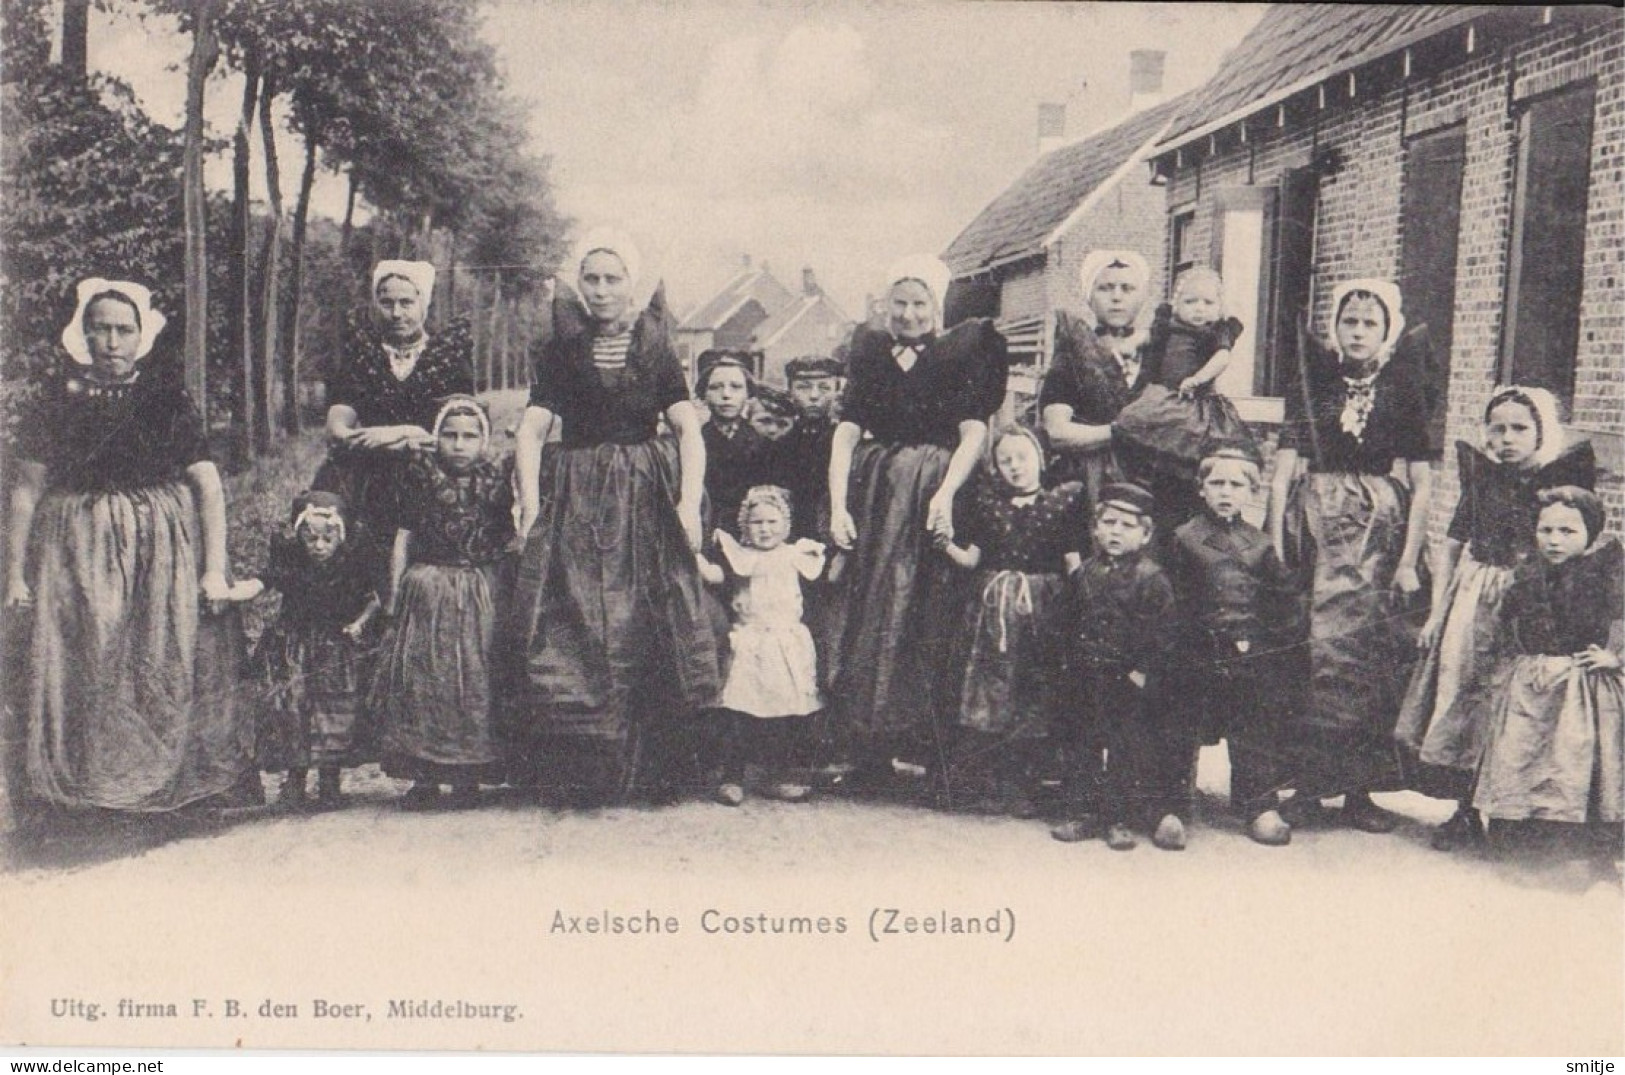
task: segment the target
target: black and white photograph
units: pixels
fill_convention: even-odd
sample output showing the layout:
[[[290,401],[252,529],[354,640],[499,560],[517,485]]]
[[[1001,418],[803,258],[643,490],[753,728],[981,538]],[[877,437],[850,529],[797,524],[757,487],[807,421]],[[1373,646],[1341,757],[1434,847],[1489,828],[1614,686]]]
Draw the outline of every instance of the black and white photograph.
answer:
[[[1564,1057],[1581,1064],[1625,1054],[1625,23],[1618,6],[881,0],[0,0],[0,1054],[14,1056],[563,1054]]]

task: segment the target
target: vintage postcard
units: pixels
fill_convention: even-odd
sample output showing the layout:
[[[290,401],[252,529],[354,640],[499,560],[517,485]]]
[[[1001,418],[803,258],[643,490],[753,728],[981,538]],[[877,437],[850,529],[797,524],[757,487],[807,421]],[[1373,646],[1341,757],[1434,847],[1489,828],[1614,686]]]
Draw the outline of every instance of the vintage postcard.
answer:
[[[0,1047],[711,1054],[1618,1055],[1625,1051],[1621,534],[1625,27],[1616,8],[1578,6],[527,0],[14,0],[3,7],[4,546]]]

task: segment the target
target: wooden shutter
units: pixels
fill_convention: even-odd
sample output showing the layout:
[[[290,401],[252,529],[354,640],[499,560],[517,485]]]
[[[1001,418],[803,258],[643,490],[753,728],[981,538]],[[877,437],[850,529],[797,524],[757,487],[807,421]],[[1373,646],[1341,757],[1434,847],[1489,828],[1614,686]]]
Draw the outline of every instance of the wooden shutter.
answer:
[[[1314,270],[1315,222],[1318,206],[1320,179],[1317,170],[1306,167],[1288,170],[1281,175],[1274,225],[1274,241],[1271,253],[1271,286],[1267,343],[1256,374],[1257,394],[1265,396],[1282,396],[1294,382],[1299,322],[1310,310]]]
[[[1404,296],[1406,321],[1410,326],[1426,325],[1433,356],[1434,398],[1441,403],[1430,423],[1430,436],[1436,447],[1443,444],[1446,411],[1444,407],[1450,368],[1462,186],[1466,152],[1465,127],[1454,126],[1423,135],[1407,142],[1404,174],[1400,287]]]
[[[1584,262],[1595,90],[1593,81],[1532,101],[1520,116],[1512,247],[1502,345],[1503,377],[1511,382],[1548,387],[1567,403],[1572,403]]]

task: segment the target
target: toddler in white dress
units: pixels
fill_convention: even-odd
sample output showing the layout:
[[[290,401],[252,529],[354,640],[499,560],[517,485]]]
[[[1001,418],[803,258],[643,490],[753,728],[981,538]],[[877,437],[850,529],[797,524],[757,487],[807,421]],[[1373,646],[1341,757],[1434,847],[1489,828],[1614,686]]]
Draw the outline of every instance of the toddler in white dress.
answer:
[[[825,566],[825,546],[809,539],[788,543],[792,516],[789,493],[776,486],[756,486],[748,491],[739,509],[743,545],[722,530],[715,533],[723,564],[700,559],[701,574],[709,584],[730,587],[730,660],[722,696],[719,749],[721,776],[716,798],[727,805],[739,805],[744,799],[745,767],[754,762],[765,772],[764,787],[771,796],[786,801],[802,801],[810,789],[789,776],[795,743],[809,717],[822,708],[813,638],[803,620],[802,582],[818,579]]]

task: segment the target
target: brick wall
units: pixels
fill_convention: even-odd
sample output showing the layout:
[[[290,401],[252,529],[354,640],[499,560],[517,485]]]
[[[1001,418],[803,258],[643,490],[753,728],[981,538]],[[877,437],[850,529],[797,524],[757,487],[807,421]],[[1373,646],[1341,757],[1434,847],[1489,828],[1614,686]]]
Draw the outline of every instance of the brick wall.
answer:
[[[1000,314],[1001,318],[1051,317],[1056,309],[1076,311],[1084,304],[1078,274],[1089,251],[1102,248],[1137,250],[1148,259],[1153,273],[1149,286],[1152,305],[1163,296],[1167,202],[1163,188],[1151,185],[1149,166],[1138,162],[1126,170],[1120,179],[1051,246],[1042,266],[1017,273],[1001,281]]]
[[[1466,148],[1446,431],[1448,440],[1475,439],[1498,365],[1510,241],[1517,102],[1588,76],[1598,79],[1573,421],[1597,441],[1608,470],[1600,489],[1609,505],[1611,531],[1619,534],[1625,502],[1619,471],[1619,446],[1625,424],[1625,208],[1625,34],[1617,22],[1580,31],[1559,27],[1529,32],[1515,45],[1485,54],[1431,79],[1417,79],[1355,103],[1332,101],[1315,126],[1301,122],[1281,130],[1267,124],[1250,126],[1248,143],[1199,162],[1188,158],[1167,185],[1166,216],[1195,209],[1194,249],[1210,250],[1214,218],[1213,191],[1223,186],[1274,185],[1285,170],[1307,164],[1314,146],[1341,148],[1344,168],[1322,180],[1316,235],[1315,325],[1325,326],[1332,287],[1360,275],[1394,279],[1399,267],[1404,139],[1454,122],[1465,124]],[[1439,537],[1459,492],[1449,452],[1435,484],[1432,533]]]
[[[1163,188],[1151,185],[1149,166],[1137,163],[1129,168],[1112,188],[1060,238],[1050,251],[1045,273],[1049,308],[1076,311],[1085,302],[1078,274],[1087,255],[1094,249],[1125,249],[1138,252],[1146,258],[1152,271],[1146,317],[1165,294],[1165,245],[1167,241],[1166,195]]]

